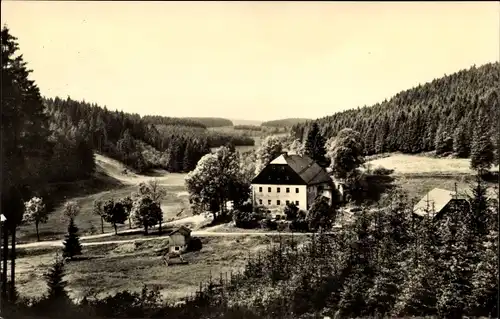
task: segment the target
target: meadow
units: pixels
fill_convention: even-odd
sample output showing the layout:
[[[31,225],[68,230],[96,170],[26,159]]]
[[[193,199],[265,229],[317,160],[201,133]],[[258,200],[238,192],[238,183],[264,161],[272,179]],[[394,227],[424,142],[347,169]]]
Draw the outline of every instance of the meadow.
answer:
[[[137,189],[137,184],[151,180],[156,179],[162,187],[166,189],[167,193],[166,197],[162,200],[161,205],[163,216],[165,221],[187,217],[191,215],[189,205],[188,194],[185,189],[184,182],[184,178],[186,174],[159,171],[150,176],[138,175],[131,172],[124,173],[125,167],[119,162],[103,156],[96,154],[96,162],[99,172],[114,180],[119,181],[120,185],[115,185],[110,189],[87,195],[74,197],[70,195],[66,198],[76,201],[80,207],[80,212],[75,221],[81,236],[99,234],[101,233],[101,218],[92,212],[94,201],[99,200],[104,201],[110,199],[118,200],[127,196],[131,196]],[[63,212],[63,203],[62,201],[50,215],[47,223],[39,225],[39,229],[41,240],[51,240],[62,239],[67,232],[67,221],[64,217]],[[20,226],[18,234],[18,243],[22,243],[36,240],[35,226],[31,224]],[[112,225],[104,222],[104,232],[114,232]],[[118,226],[118,230],[130,229],[128,223]]]
[[[222,272],[224,277],[241,270],[249,256],[254,255],[276,241],[277,237],[263,236],[243,236],[207,237],[201,238],[203,245],[201,251],[185,253],[184,257],[189,263],[185,265],[174,264],[167,267],[162,261],[161,250],[166,247],[167,239],[163,238],[142,242],[119,244],[110,244],[84,247],[83,253],[86,259],[69,262],[66,266],[68,289],[72,298],[78,299],[87,294],[94,294],[99,297],[126,289],[138,292],[145,285],[150,286],[158,286],[166,299],[174,301],[181,299],[194,292],[198,289],[201,282],[206,282],[211,276],[217,280]],[[43,275],[51,266],[60,248],[38,248],[28,252],[20,249],[16,265],[17,284],[20,295],[28,297],[39,297],[47,290]],[[295,236],[294,240],[298,242],[306,240],[307,236]]]

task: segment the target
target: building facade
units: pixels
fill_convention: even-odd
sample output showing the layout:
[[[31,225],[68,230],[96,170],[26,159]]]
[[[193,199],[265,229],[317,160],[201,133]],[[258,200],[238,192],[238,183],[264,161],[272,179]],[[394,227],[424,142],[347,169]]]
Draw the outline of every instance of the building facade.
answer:
[[[288,203],[293,203],[301,209],[307,211],[318,196],[324,196],[332,200],[333,182],[325,170],[307,156],[291,155],[283,153],[263,169],[252,181],[252,198],[254,206],[259,206],[271,211],[276,211],[283,210]]]

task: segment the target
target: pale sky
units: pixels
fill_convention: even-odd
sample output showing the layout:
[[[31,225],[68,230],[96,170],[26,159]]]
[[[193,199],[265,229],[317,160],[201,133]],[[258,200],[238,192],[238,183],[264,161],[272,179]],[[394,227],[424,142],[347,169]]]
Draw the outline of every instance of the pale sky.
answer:
[[[133,113],[172,116],[210,116],[234,119],[265,120],[293,117],[317,118],[350,108],[382,102],[400,91],[462,69],[500,60],[500,6],[498,2],[395,3],[385,2],[348,3],[343,2],[135,2],[1,1],[1,19],[18,39],[21,52],[33,72],[32,76],[44,96],[80,99]]]

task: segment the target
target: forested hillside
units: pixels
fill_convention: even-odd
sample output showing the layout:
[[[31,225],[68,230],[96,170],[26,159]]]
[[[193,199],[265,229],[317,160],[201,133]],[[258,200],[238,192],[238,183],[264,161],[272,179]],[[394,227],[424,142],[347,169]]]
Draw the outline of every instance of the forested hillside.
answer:
[[[216,127],[233,126],[233,122],[231,120],[223,118],[209,117],[188,117],[190,118],[185,118],[186,120],[193,121],[201,123],[207,127]]]
[[[307,121],[311,121],[310,119],[298,118],[286,118],[288,119],[283,119],[268,121],[261,123],[261,126],[270,127],[288,127],[299,124],[306,123]]]
[[[153,168],[163,168],[173,172],[183,172],[192,170],[200,158],[210,151],[210,147],[215,147],[230,143],[237,145],[253,145],[254,141],[249,137],[239,134],[231,134],[207,130],[204,124],[187,119],[156,116],[146,116],[142,118],[137,114],[131,114],[118,111],[110,111],[95,104],[91,104],[83,101],[75,101],[69,98],[65,100],[56,97],[55,99],[44,99],[44,103],[54,127],[64,131],[61,135],[76,134],[86,142],[90,148],[120,161],[140,171],[144,171]],[[59,143],[62,152],[65,148],[63,144]],[[79,164],[74,168],[78,170]]]
[[[500,113],[499,95],[500,85],[500,66],[498,62],[460,71],[399,93],[389,100],[371,106],[349,110],[316,120],[326,139],[335,136],[341,129],[349,127],[359,131],[364,138],[364,150],[367,155],[378,153],[400,151],[406,153],[416,153],[436,150],[442,154],[454,151],[464,158],[469,155],[473,132],[479,130],[491,136],[498,136],[499,132],[498,121]],[[312,122],[293,125],[292,130],[295,137],[304,139]]]

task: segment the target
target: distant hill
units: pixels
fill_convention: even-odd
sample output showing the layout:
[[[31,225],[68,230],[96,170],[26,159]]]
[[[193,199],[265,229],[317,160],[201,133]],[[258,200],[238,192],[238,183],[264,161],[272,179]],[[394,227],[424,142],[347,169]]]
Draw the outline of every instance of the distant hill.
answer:
[[[231,119],[232,123],[236,126],[239,125],[247,125],[256,126],[261,125],[262,121],[253,120],[235,119]]]
[[[233,126],[233,122],[231,120],[223,118],[211,117],[186,117],[188,118],[184,118],[184,119],[196,122],[201,123],[207,127],[216,127]]]
[[[304,138],[313,122],[317,123],[326,138],[334,137],[341,129],[349,127],[359,131],[364,139],[365,151],[366,155],[388,152],[416,153],[434,151],[437,143],[445,148],[447,152],[452,151],[453,138],[459,133],[463,132],[462,138],[464,146],[469,149],[473,131],[479,128],[484,128],[491,130],[492,136],[498,136],[499,132],[498,120],[500,116],[499,98],[500,94],[500,64],[496,62],[477,67],[474,66],[401,92],[390,99],[371,106],[348,110],[309,122],[294,125],[291,130],[293,135],[297,138]]]
[[[299,118],[285,118],[287,119],[283,119],[268,121],[261,123],[261,126],[272,127],[289,127],[297,124],[304,123],[308,121],[311,121],[311,119]]]

